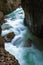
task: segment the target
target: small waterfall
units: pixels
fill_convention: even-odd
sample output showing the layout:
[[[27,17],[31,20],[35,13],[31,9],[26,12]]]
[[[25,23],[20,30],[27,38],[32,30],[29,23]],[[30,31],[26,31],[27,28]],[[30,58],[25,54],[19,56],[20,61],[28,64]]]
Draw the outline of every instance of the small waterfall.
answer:
[[[22,33],[19,36],[17,35],[15,38],[14,37],[11,43],[5,43],[5,48],[10,53],[15,56],[18,60],[19,61],[20,65],[43,65],[43,51],[40,51],[38,49],[35,48],[35,46],[32,44],[30,46],[28,46],[28,42],[26,40],[30,37],[29,32],[26,31],[26,30],[22,31]],[[15,42],[15,43],[12,43]],[[15,44],[16,43],[16,44]],[[28,47],[27,46],[28,46]]]

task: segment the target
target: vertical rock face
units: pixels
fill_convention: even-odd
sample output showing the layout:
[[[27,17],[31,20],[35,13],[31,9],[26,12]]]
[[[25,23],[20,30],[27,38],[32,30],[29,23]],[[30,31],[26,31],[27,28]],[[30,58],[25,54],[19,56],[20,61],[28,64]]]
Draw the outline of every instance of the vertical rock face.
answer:
[[[40,37],[42,37],[43,35],[42,26],[43,28],[43,21],[42,23],[43,19],[43,3],[42,5],[43,1],[43,0],[38,0],[40,1],[36,0],[33,0],[31,4],[32,10],[29,12],[33,12],[30,14],[32,14],[33,20],[33,27],[34,33]],[[41,34],[42,31],[42,36]]]
[[[41,36],[41,31],[43,26],[43,0],[24,0],[24,1],[22,0],[22,1],[24,5],[23,5],[24,9],[27,14],[26,16],[27,18],[26,19],[30,16],[30,19],[32,20],[32,23],[31,23],[31,21],[27,23],[31,23],[32,24],[31,30],[35,35],[37,35],[37,36]],[[29,21],[29,19],[27,21]],[[28,26],[29,26],[29,25]],[[43,32],[43,31],[42,31]],[[42,33],[43,34],[43,33]]]

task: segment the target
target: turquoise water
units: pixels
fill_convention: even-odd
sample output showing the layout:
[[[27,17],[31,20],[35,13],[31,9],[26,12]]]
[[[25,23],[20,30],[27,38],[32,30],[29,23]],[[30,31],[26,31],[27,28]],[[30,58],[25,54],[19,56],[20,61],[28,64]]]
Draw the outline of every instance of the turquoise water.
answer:
[[[43,51],[40,51],[32,46],[33,47],[18,47],[14,46],[9,43],[10,44],[5,44],[5,49],[9,52],[16,57],[16,60],[17,58],[20,64],[21,65],[43,65]]]

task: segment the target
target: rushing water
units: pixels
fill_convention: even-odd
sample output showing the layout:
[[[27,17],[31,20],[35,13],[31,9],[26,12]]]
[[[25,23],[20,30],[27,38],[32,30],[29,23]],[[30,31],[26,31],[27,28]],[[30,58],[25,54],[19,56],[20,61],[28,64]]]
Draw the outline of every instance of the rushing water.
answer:
[[[43,65],[43,51],[40,51],[33,47],[34,46],[28,47],[19,47],[13,46],[13,45],[9,43],[10,44],[5,44],[5,49],[8,51],[17,58],[20,64],[21,65]]]
[[[34,39],[34,36],[33,37],[30,34],[28,30],[24,25],[23,26],[20,26],[16,28],[20,28],[21,31],[19,35],[16,35],[14,38],[11,43],[5,43],[5,49],[17,58],[20,64],[20,65],[43,65],[43,51],[40,51],[34,47],[33,45],[31,47],[26,47],[25,42],[28,38],[31,38]],[[13,42],[14,42],[14,45],[13,45]],[[21,29],[23,29],[22,31]],[[5,32],[3,34],[5,34]],[[18,39],[16,40],[16,39]],[[21,27],[21,28],[20,27]],[[17,29],[18,30],[18,29]],[[11,30],[10,30],[11,31]],[[7,32],[8,32],[8,31]],[[37,39],[36,40],[37,40]],[[27,44],[27,43],[26,44]],[[25,46],[25,47],[24,47]]]
[[[24,17],[25,17],[24,12],[21,7],[19,8],[18,9],[10,14],[6,15],[9,16],[9,18],[5,19],[8,22],[4,23],[1,28],[5,30],[2,30],[2,34],[1,35],[4,36],[7,35],[8,33],[10,33],[10,32],[14,32],[14,34],[17,35],[14,38],[11,43],[7,43],[7,44],[5,44],[5,49],[17,58],[20,64],[20,65],[43,65],[43,51],[40,51],[35,48],[34,48],[33,44],[31,47],[23,47],[25,40],[27,40],[28,38],[32,38],[33,39],[34,36],[33,37],[30,35],[28,28],[26,26],[24,26]],[[28,20],[31,27],[30,19],[27,20]],[[11,45],[14,44],[15,46]],[[6,30],[8,28],[8,30]],[[21,13],[21,12],[23,12]],[[21,15],[21,14],[23,14]],[[13,18],[15,18],[13,19]],[[11,43],[13,43],[11,44]],[[17,15],[18,15],[18,16]],[[28,16],[29,17],[29,16]],[[36,39],[37,40],[37,39]],[[14,43],[13,42],[14,42]]]

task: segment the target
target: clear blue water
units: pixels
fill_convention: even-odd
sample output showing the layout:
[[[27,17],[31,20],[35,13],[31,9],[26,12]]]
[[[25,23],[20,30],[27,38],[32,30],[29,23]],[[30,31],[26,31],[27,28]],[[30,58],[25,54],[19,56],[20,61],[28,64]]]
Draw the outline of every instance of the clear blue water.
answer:
[[[34,48],[33,46],[31,47],[19,47],[13,46],[13,45],[9,43],[10,44],[5,44],[5,49],[9,52],[16,57],[16,60],[17,58],[20,64],[21,65],[43,65],[43,51],[39,51],[39,50]]]

